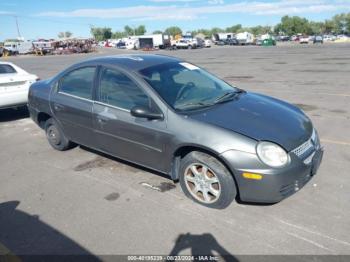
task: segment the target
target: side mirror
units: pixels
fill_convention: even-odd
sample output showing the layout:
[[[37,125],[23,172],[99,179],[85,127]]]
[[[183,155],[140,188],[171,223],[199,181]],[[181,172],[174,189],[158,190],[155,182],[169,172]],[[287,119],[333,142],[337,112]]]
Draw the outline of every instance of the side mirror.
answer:
[[[150,120],[161,119],[165,118],[163,117],[165,116],[161,113],[150,108],[142,106],[136,106],[131,109],[131,115],[135,117],[142,118],[146,118]]]

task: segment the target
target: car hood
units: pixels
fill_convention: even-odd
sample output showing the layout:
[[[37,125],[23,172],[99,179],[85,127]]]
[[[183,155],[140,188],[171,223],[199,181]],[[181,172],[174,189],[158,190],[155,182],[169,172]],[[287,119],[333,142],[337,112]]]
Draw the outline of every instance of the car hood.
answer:
[[[292,105],[277,99],[259,94],[246,92],[239,95],[234,100],[214,106],[204,111],[199,111],[192,113],[189,117],[196,120],[239,133],[259,141],[261,140],[274,142],[282,146],[289,152],[310,138],[313,128],[311,121],[300,109]]]

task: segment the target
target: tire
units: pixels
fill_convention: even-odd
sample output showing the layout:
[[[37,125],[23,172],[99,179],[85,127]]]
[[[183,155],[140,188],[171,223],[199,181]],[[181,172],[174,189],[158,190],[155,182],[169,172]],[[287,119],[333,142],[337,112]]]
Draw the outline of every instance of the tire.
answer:
[[[185,156],[181,161],[180,165],[179,174],[180,185],[184,193],[187,197],[200,204],[209,208],[222,209],[226,208],[233,201],[237,194],[235,182],[232,175],[220,161],[214,157],[204,153],[196,151],[193,151]]]
[[[59,151],[64,151],[69,149],[73,147],[73,143],[69,141],[67,137],[64,134],[62,130],[57,123],[52,117],[45,122],[45,128],[46,136],[50,145],[55,149]]]

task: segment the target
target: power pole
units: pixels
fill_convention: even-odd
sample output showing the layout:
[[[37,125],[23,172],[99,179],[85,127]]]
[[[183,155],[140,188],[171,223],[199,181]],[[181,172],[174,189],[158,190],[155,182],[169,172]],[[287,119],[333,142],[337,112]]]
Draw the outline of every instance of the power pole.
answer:
[[[20,33],[18,21],[18,17],[16,16],[14,16],[14,17],[16,21],[17,33],[20,40],[22,38]]]

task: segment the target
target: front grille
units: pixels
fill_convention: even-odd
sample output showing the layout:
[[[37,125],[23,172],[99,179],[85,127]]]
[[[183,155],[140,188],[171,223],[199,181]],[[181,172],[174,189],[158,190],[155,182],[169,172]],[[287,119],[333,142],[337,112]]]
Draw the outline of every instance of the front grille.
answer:
[[[305,161],[304,162],[305,164],[309,164],[311,161],[315,151],[316,150],[320,147],[318,136],[316,130],[314,129],[312,134],[310,138],[305,142],[290,152],[292,152],[293,153],[301,159]]]
[[[27,81],[13,81],[15,82],[0,83],[0,87],[5,87],[20,86],[26,84]]]
[[[311,150],[312,150],[314,146],[313,145],[311,138],[310,139],[298,147],[291,151],[300,158],[302,158],[305,154],[306,153]]]

